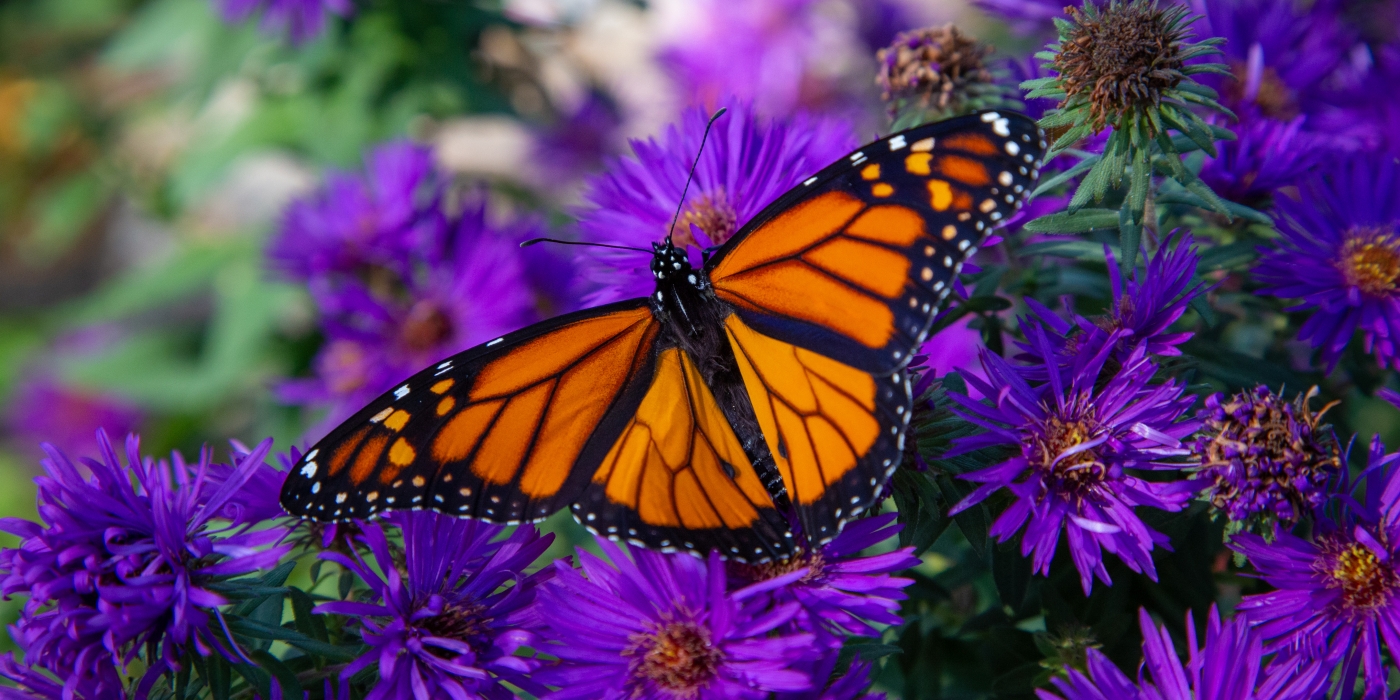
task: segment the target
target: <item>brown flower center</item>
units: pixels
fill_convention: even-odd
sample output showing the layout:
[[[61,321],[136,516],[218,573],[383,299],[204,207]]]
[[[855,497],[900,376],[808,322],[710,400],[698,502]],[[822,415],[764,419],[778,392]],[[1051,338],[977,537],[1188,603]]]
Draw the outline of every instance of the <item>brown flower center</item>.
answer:
[[[753,583],[769,580],[783,576],[806,567],[809,571],[797,583],[808,583],[822,576],[825,561],[819,550],[808,553],[801,553],[788,558],[760,564],[749,564],[733,563],[729,565],[729,570],[740,578]]]
[[[710,240],[712,245],[720,245],[727,241],[737,229],[737,212],[729,203],[723,189],[711,194],[702,194],[685,210],[677,222],[673,236],[673,242],[679,249],[691,245],[702,247],[689,230],[692,224],[701,230]]]
[[[1372,296],[1388,296],[1396,290],[1397,280],[1400,276],[1400,239],[1393,231],[1374,228],[1360,228],[1350,232],[1341,250],[1338,265],[1348,285],[1355,287]]]
[[[632,657],[632,678],[649,680],[674,698],[694,698],[715,676],[723,657],[721,651],[712,645],[708,629],[691,622],[672,622],[660,626],[651,633],[635,637],[632,645],[623,654]]]
[[[1361,543],[1352,542],[1338,553],[1329,573],[1331,577],[1330,585],[1341,590],[1343,601],[1348,609],[1365,612],[1381,606],[1387,601],[1389,593],[1400,580],[1390,563],[1381,561],[1374,552]]]
[[[1090,104],[1093,129],[1098,130],[1116,121],[1116,116],[1124,112],[1159,103],[1164,92],[1175,87],[1183,78],[1179,46],[1185,31],[1154,3],[1138,1],[1125,4],[1114,3],[1103,9],[1066,8],[1073,26],[1054,59],[1054,68],[1060,75],[1066,98],[1061,107],[1077,97],[1085,96]]]
[[[474,653],[479,655],[489,649],[488,638],[490,620],[484,616],[485,607],[476,603],[448,604],[441,613],[422,622],[424,628],[437,637],[457,640],[470,645]],[[431,646],[432,652],[445,658],[453,658],[455,654],[444,649]]]
[[[1101,481],[1107,470],[1095,448],[1083,449],[1070,455],[1062,457],[1065,453],[1090,441],[1096,437],[1096,426],[1083,419],[1066,421],[1057,416],[1051,416],[1042,426],[1042,436],[1031,441],[1032,462],[1051,474],[1072,490],[1087,488]]]
[[[416,302],[409,312],[400,329],[400,338],[404,346],[411,350],[420,352],[433,349],[452,336],[453,330],[450,319],[437,303],[426,299]]]
[[[1264,66],[1257,92],[1253,97],[1252,102],[1264,116],[1281,121],[1289,121],[1298,115],[1298,109],[1293,93],[1275,69],[1270,66]],[[1230,68],[1235,79],[1226,81],[1224,89],[1228,102],[1246,102],[1245,88],[1248,82],[1248,65],[1242,62],[1234,62]]]

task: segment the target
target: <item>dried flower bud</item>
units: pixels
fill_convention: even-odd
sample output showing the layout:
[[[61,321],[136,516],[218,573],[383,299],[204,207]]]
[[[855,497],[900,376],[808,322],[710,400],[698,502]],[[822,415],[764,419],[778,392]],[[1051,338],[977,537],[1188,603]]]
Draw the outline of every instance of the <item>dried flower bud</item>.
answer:
[[[985,59],[995,49],[970,37],[951,24],[940,27],[931,27],[900,33],[889,47],[877,51],[878,74],[876,80],[891,117],[900,128],[1003,104],[1003,90],[995,81],[995,75],[985,66]]]

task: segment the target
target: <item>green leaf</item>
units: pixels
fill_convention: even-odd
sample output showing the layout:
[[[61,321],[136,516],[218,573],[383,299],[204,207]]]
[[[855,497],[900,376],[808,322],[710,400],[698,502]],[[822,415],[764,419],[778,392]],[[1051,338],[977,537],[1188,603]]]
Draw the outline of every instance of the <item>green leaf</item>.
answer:
[[[1120,267],[1125,273],[1132,270],[1136,265],[1142,232],[1141,212],[1136,212],[1136,219],[1130,208],[1131,197],[1124,202],[1118,213],[1120,232],[1120,248],[1122,252],[1122,256],[1119,260]]]
[[[1096,154],[1080,161],[1068,169],[1049,178],[1042,179],[1030,196],[1031,200],[1049,191],[1057,188],[1090,169],[1102,158]]]
[[[1108,209],[1084,208],[1073,214],[1062,212],[1032,219],[1023,226],[1024,230],[1035,233],[1076,233],[1085,232],[1095,229],[1116,229],[1119,224],[1118,210]]]
[[[974,312],[989,313],[993,313],[1003,311],[1010,309],[1013,305],[1011,301],[1002,297],[992,296],[973,296],[960,303],[960,306]]]
[[[992,543],[988,546],[992,548],[991,565],[994,580],[1002,605],[1019,612],[1025,602],[1034,573],[1031,560],[1019,553],[1019,542],[1013,541],[1004,543]]]
[[[303,688],[295,672],[280,660],[265,651],[257,650],[250,655],[259,665],[272,676],[281,687],[284,698],[297,698],[302,696]]]
[[[870,642],[872,643],[855,643],[847,645],[862,660],[869,664],[887,656],[898,654],[902,654],[903,650],[901,646]]]
[[[269,625],[253,620],[230,616],[228,620],[230,630],[239,635],[256,639],[266,639],[282,641],[309,654],[320,656],[332,661],[347,662],[358,657],[357,649],[322,642],[286,627]]]
[[[293,587],[288,589],[293,611],[295,625],[301,633],[321,642],[327,642],[329,638],[323,619],[313,613],[314,603],[308,594],[298,588]]]
[[[913,556],[921,556],[939,537],[952,521],[942,515],[942,510],[946,507],[941,494],[925,473],[901,468],[895,472],[892,482],[892,492],[899,515],[899,522],[904,526],[899,535],[900,547],[913,546]]]
[[[1076,259],[1082,261],[1105,262],[1104,244],[1094,241],[1071,239],[1050,241],[1023,246],[1017,250],[1017,254],[1022,256],[1043,255]],[[1109,246],[1115,257],[1121,257],[1118,251],[1113,246]]]

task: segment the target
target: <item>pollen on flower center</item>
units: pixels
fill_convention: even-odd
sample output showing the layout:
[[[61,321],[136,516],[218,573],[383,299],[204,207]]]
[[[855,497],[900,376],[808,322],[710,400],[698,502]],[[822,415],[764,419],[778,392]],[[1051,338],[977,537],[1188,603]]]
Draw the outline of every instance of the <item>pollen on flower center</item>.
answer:
[[[424,621],[422,626],[434,636],[461,641],[471,646],[473,652],[479,655],[488,650],[489,646],[490,619],[485,616],[486,608],[478,603],[447,604],[441,613]],[[455,655],[447,650],[434,647],[428,647],[436,654],[446,657]]]
[[[1265,117],[1287,122],[1297,116],[1299,110],[1292,91],[1273,66],[1265,66],[1261,72],[1257,89],[1252,97],[1245,95],[1245,89],[1249,82],[1248,67],[1244,62],[1234,62],[1230,69],[1236,80],[1227,82],[1224,89],[1231,101],[1239,102],[1251,101]]]
[[[753,582],[765,581],[789,574],[805,567],[809,571],[796,583],[808,583],[820,577],[826,564],[821,551],[814,551],[809,553],[802,554],[761,564],[744,564],[734,563],[730,565],[731,571],[745,580]]]
[[[1072,454],[1064,454],[1092,440],[1095,436],[1097,426],[1085,419],[1065,420],[1057,416],[1050,416],[1041,427],[1041,434],[1032,440],[1030,447],[1033,464],[1061,479],[1068,486],[1075,489],[1089,486],[1102,480],[1105,473],[1105,467],[1095,448],[1082,449]]]
[[[1329,572],[1332,586],[1341,590],[1343,600],[1349,609],[1365,611],[1379,607],[1386,602],[1389,593],[1400,581],[1394,568],[1387,562],[1382,562],[1373,551],[1361,543],[1353,542],[1337,553]]]
[[[678,247],[689,245],[700,246],[690,231],[690,225],[695,225],[708,237],[713,245],[720,245],[727,241],[737,229],[738,217],[736,210],[728,201],[723,189],[711,194],[702,194],[681,214],[674,231],[673,240]]]
[[[691,622],[673,622],[661,625],[653,632],[635,637],[632,646],[623,653],[633,657],[632,676],[638,680],[648,680],[677,698],[692,698],[713,679],[723,659],[722,652],[712,645],[708,629]]]
[[[1371,296],[1388,296],[1395,292],[1400,276],[1400,238],[1394,231],[1367,227],[1351,231],[1342,247],[1337,264],[1348,284]]]
[[[424,299],[416,302],[410,310],[400,329],[400,339],[405,346],[414,351],[424,351],[432,349],[451,337],[453,330],[451,320],[437,303],[431,300]]]

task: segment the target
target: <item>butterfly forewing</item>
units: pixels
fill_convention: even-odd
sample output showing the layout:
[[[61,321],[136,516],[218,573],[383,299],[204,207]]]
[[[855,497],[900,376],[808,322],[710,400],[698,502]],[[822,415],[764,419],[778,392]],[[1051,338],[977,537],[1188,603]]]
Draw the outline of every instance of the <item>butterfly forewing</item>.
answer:
[[[847,519],[870,508],[902,457],[913,401],[904,367],[921,344],[964,263],[982,245],[990,231],[1021,207],[1038,174],[1046,143],[1034,123],[1024,116],[985,112],[917,128],[868,145],[812,177],[768,207],[714,255],[705,267],[717,296],[736,310],[725,324],[756,415],[782,478],[784,494],[791,499],[803,531],[816,543],[831,539]]]
[[[539,520],[570,504],[589,481],[593,471],[639,403],[649,377],[659,327],[643,299],[570,314],[474,348],[424,370],[370,404],[307,452],[286,478],[281,503],[290,514],[327,520],[368,517],[384,510],[423,507],[500,522]]]

